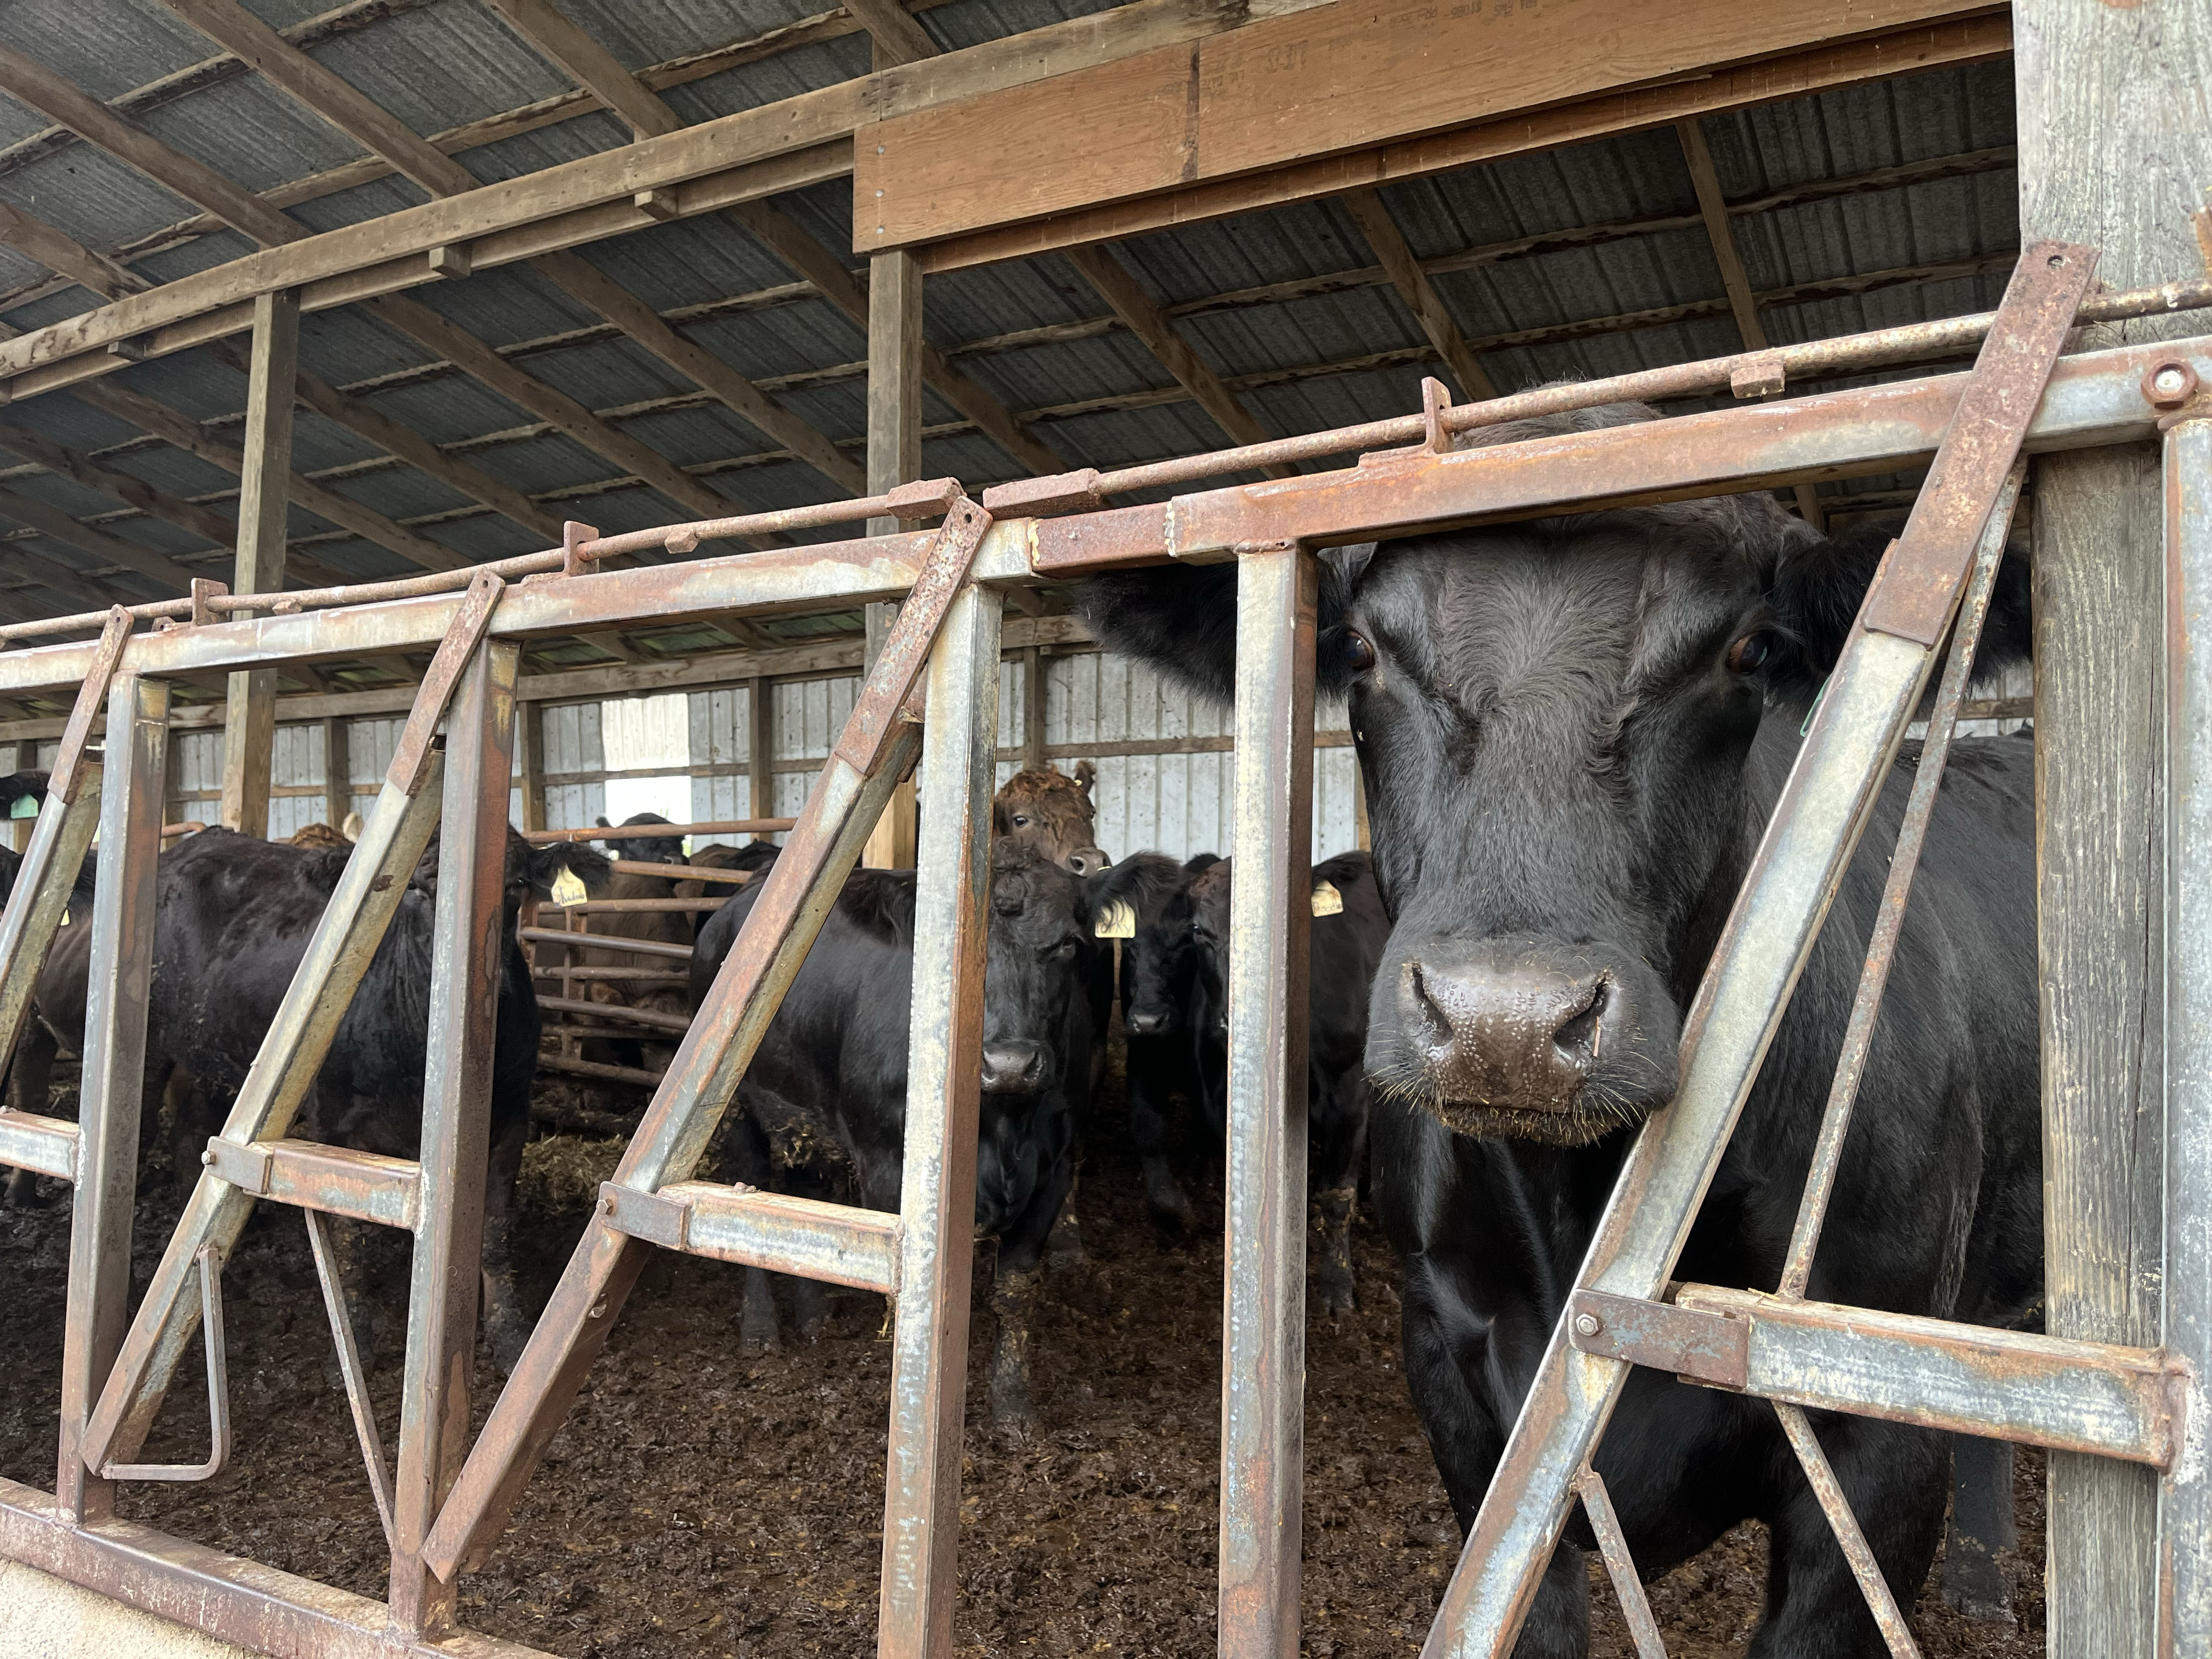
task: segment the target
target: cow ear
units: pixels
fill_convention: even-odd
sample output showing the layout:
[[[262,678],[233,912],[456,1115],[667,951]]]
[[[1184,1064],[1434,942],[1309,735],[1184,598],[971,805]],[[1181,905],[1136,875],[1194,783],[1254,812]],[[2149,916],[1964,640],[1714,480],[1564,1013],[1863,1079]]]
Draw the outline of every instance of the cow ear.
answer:
[[[1771,592],[1776,648],[1764,673],[1771,691],[1785,702],[1809,702],[1839,657],[1883,556],[1904,526],[1900,516],[1886,515],[1786,552],[1777,562]],[[1978,681],[2032,658],[2032,599],[2027,526],[2017,519],[1994,586],[1974,660]]]
[[[1076,785],[1087,799],[1091,796],[1097,773],[1096,764],[1087,758],[1078,762],[1074,767],[1073,778]]]
[[[611,862],[606,856],[583,843],[558,843],[530,848],[526,867],[528,884],[541,899],[550,899],[554,886],[564,871],[572,873],[584,884],[587,893],[595,895],[604,890],[613,874]]]
[[[1108,649],[1143,660],[1172,680],[1224,703],[1234,702],[1237,565],[1227,562],[1199,567],[1165,568],[1115,574],[1074,585],[1078,611]],[[1358,582],[1374,557],[1376,543],[1327,549],[1321,553],[1316,678],[1322,690],[1340,694],[1349,682],[1341,649],[1346,636],[1341,621]]]

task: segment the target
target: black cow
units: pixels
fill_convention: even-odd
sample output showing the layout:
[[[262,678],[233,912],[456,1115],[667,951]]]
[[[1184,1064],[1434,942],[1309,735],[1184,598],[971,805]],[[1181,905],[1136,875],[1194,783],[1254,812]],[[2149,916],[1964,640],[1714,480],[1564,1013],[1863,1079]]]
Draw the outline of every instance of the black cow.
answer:
[[[197,1150],[240,1091],[348,859],[345,852],[304,849],[212,828],[186,838],[160,855],[145,1075],[148,1102],[187,1077],[197,1090],[171,1089],[179,1175],[198,1172]],[[299,1129],[303,1137],[407,1158],[419,1146],[439,844],[434,840],[410,884],[334,1038]],[[511,1368],[530,1330],[517,1298],[510,1254],[513,1200],[526,1134],[542,1022],[514,931],[525,893],[545,895],[564,866],[591,885],[604,885],[607,860],[586,847],[532,848],[510,830],[506,866],[503,974],[497,1007],[483,1249],[486,1337],[502,1370]],[[72,927],[58,940],[38,987],[40,1022],[51,1041],[82,1051],[87,930]],[[204,1103],[198,1115],[185,1110],[187,1097]]]
[[[993,1301],[1000,1328],[989,1391],[994,1417],[1012,1424],[1030,1419],[1028,1340],[1041,1274],[1040,1256],[1073,1178],[1076,1110],[1087,1079],[1093,1033],[1082,983],[1092,952],[1090,910],[1077,878],[1033,847],[1004,841],[993,843],[976,1188],[976,1227],[1000,1238]],[[916,875],[911,871],[859,870],[850,876],[745,1075],[728,1142],[738,1180],[826,1192],[837,1165],[848,1166],[861,1206],[895,1212],[902,1183]],[[703,997],[761,890],[750,885],[716,912],[702,930],[692,965],[694,999]],[[748,1279],[748,1312],[759,1304],[773,1328],[764,1275]]]
[[[1393,933],[1375,988],[1368,1064],[1383,1094],[1376,1111],[1373,1197],[1404,1261],[1407,1379],[1463,1527],[1476,1511],[1634,1128],[1673,1094],[1679,1024],[1798,747],[1804,710],[1837,657],[1881,553],[1881,536],[1826,541],[1760,494],[1425,536],[1326,554],[1320,652],[1323,684],[1347,692]],[[2040,1235],[2031,746],[2001,738],[1958,745],[1933,822],[1810,1288],[1814,1297],[2003,1326],[2027,1319],[2039,1294]],[[1661,1573],[1748,1516],[1771,1528],[1767,1602],[1753,1656],[1876,1656],[1883,1644],[1767,1405],[1637,1370],[1597,1456],[1644,1574]],[[1909,750],[1885,790],[1680,1261],[1684,1280],[1775,1285],[1915,758]],[[1911,1606],[1937,1545],[1948,1492],[1948,1437],[1863,1417],[1821,1417],[1819,1435],[1894,1592]],[[1224,567],[1101,579],[1085,607],[1109,644],[1229,693],[1235,571]],[[1533,1604],[1518,1653],[1581,1656],[1587,1650],[1586,1527],[1577,1516]],[[2007,562],[1980,653],[1986,666],[2027,651],[2027,573]],[[1626,405],[1489,431],[1501,443],[1650,418]]]
[[[1333,890],[1340,905],[1312,918],[1309,957],[1309,1236],[1317,1242],[1318,1258],[1312,1268],[1312,1294],[1320,1310],[1336,1314],[1357,1306],[1348,1233],[1369,1136],[1370,1095],[1363,1065],[1368,1037],[1370,989],[1390,930],[1367,853],[1350,851],[1312,867],[1312,890],[1317,898]],[[1202,1068],[1208,1117],[1218,1133],[1226,1119],[1227,963],[1233,863],[1221,860],[1198,875],[1191,884],[1200,985],[1198,1023],[1206,1048]]]
[[[1204,853],[1182,864],[1162,854],[1142,851],[1091,876],[1085,884],[1095,915],[1118,904],[1130,907],[1133,932],[1120,944],[1118,979],[1125,1046],[1125,1077],[1132,1141],[1139,1159],[1148,1211],[1156,1226],[1170,1237],[1181,1237],[1194,1222],[1190,1203],[1174,1172],[1170,1151],[1175,1094],[1202,1103],[1206,1085],[1201,1050],[1212,1027],[1196,1013],[1200,992],[1191,878],[1218,860]],[[1218,1052],[1212,1056],[1217,1071],[1223,1061]]]

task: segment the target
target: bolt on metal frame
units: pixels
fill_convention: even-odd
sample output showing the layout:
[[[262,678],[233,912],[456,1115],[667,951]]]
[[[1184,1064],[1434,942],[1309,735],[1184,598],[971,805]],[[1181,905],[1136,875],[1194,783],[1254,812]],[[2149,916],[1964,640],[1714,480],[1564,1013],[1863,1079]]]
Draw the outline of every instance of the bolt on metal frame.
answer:
[[[523,1652],[450,1626],[457,1577],[485,1559],[646,1258],[643,1244],[786,1270],[884,1291],[896,1311],[880,1650],[915,1659],[949,1653],[1001,588],[1164,561],[1239,562],[1235,855],[1267,878],[1237,884],[1225,1288],[1220,1640],[1239,1659],[1287,1659],[1296,1650],[1303,1454],[1303,981],[1309,855],[1316,549],[1419,529],[1881,471],[1934,453],[1939,477],[1899,544],[1826,698],[1692,1018],[1685,1083],[1633,1155],[1431,1638],[1434,1653],[1503,1652],[1572,1501],[1585,1504],[1640,1651],[1661,1651],[1608,1500],[1588,1462],[1613,1388],[1631,1362],[1772,1398],[1817,1489],[1825,1468],[1805,1407],[1899,1419],[2149,1462],[2164,1470],[2167,1644],[2175,1653],[2212,1641],[2212,1501],[2207,1501],[2201,1370],[2212,1362],[2212,878],[2176,859],[2168,915],[2179,955],[2170,979],[2167,1341],[2120,1349],[1703,1286],[1660,1297],[1680,1229],[1952,617],[1964,603],[1932,737],[1940,751],[2019,482],[2016,453],[2166,436],[2175,846],[2212,840],[2212,658],[2187,626],[2212,592],[2212,337],[2052,359],[2075,319],[2212,304],[2212,283],[2080,301],[2087,250],[2039,249],[1996,317],[1921,326],[1800,349],[1741,379],[1748,393],[1806,364],[1889,361],[1929,325],[2000,340],[2017,374],[1944,376],[1459,451],[1451,435],[1532,411],[1524,395],[1285,442],[1285,460],[1342,454],[1376,440],[1422,441],[1305,476],[1105,509],[1084,475],[1020,487],[1054,518],[997,517],[955,484],[809,511],[809,522],[945,513],[939,530],[608,572],[593,564],[612,547],[572,531],[563,549],[449,579],[286,597],[301,603],[245,623],[211,608],[167,630],[0,652],[0,692],[82,684],[75,731],[109,700],[107,750],[65,744],[0,947],[0,1010],[17,1023],[91,826],[66,793],[100,781],[101,879],[81,1126],[0,1116],[0,1158],[76,1179],[57,1493],[0,1481],[0,1553],[274,1655]],[[465,1458],[517,641],[641,618],[758,612],[799,605],[903,602],[882,654],[762,896],[601,1200],[520,1364]],[[134,1322],[124,1307],[169,675],[437,645],[385,787]],[[112,1482],[137,1449],[207,1307],[222,1253],[258,1196],[305,1212],[393,1561],[389,1607],[115,1521]],[[908,1177],[897,1217],[691,1181],[749,1060],[896,781],[925,753]],[[443,817],[423,1152],[412,1164],[283,1138],[418,858]],[[410,1227],[417,1238],[398,1469],[387,1477],[322,1232],[321,1212]],[[620,544],[684,547],[759,529],[756,517],[667,527]],[[1684,385],[1735,385],[1737,361],[1663,371]],[[1247,449],[1178,464],[1191,481],[1254,463]],[[1819,1182],[1808,1191],[1803,1237],[1817,1229]]]

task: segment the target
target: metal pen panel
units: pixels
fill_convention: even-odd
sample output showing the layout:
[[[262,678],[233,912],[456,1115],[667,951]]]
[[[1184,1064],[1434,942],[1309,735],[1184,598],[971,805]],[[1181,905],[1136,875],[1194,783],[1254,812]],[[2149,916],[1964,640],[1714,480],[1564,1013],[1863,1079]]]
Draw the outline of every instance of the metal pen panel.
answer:
[[[169,695],[167,684],[125,675],[115,681],[109,694],[106,764],[101,769],[100,825],[105,866],[88,921],[94,961],[104,966],[90,976],[85,1017],[76,1179],[73,1192],[56,1494],[62,1512],[81,1522],[112,1514],[112,1486],[90,1475],[83,1453],[88,1417],[96,1392],[120,1346],[126,1323],[148,1006],[152,979],[156,866],[161,843]]]
[[[2212,1651],[2212,1434],[2206,1425],[2212,1380],[2212,409],[2201,403],[2165,435],[2167,824],[2166,840],[2165,1248],[2160,1301],[2164,1347],[2186,1368],[2180,1407],[2184,1431],[2159,1498],[2157,1548],[2160,1652],[2178,1656]]]
[[[504,911],[515,684],[521,652],[513,641],[489,641],[478,648],[460,682],[448,720],[444,816],[434,923],[419,1173],[421,1215],[413,1254],[393,1507],[391,1599],[396,1626],[409,1638],[441,1636],[452,1629],[455,1586],[422,1565],[421,1546],[465,1453],[469,1423],[469,1379],[476,1346],[498,1000],[504,975]]]
[[[995,591],[970,584],[951,605],[929,663],[917,865],[913,983],[878,1650],[881,1659],[948,1659],[952,1650],[961,1455],[969,1323],[990,854],[990,807],[995,787],[1002,597]]]
[[[1298,1644],[1303,1473],[1308,1023],[1313,695],[1318,565],[1309,552],[1289,545],[1240,550],[1237,599],[1234,868],[1227,988],[1230,1011],[1218,1640],[1223,1659],[1297,1659]]]

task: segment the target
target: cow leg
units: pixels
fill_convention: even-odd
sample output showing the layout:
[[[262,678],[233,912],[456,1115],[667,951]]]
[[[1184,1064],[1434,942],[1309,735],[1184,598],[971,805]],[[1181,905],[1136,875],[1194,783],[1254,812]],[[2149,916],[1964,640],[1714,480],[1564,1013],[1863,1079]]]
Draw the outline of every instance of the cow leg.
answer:
[[[2007,1442],[1960,1435],[1954,1439],[1952,1513],[1944,1546],[1940,1576],[1941,1594],[1946,1604],[1973,1621],[2011,1626],[2015,1622],[2002,1570],[1996,1559],[1999,1553],[2014,1548],[2017,1543],[2013,1489],[2014,1446]]]
[[[1897,1602],[1910,1613],[1934,1559],[1948,1496],[1951,1436],[1866,1419],[1823,1415],[1814,1418],[1815,1432]],[[1787,1483],[1770,1521],[1772,1534],[1765,1612],[1747,1652],[1749,1659],[1879,1659],[1887,1650],[1824,1512],[1785,1446],[1778,1447]]]
[[[1313,1079],[1312,1144],[1310,1229],[1314,1261],[1311,1289],[1316,1310],[1332,1316],[1356,1310],[1357,1298],[1350,1244],[1350,1223],[1357,1202],[1358,1169],[1364,1158],[1368,1122],[1368,1097],[1364,1084],[1355,1073],[1326,1079]]]
[[[1192,1204],[1174,1174],[1168,1154],[1170,1131],[1166,1090],[1152,1058],[1138,1051],[1152,1045],[1142,1038],[1132,1042],[1126,1072],[1131,1138],[1139,1160],[1147,1211],[1156,1229],[1170,1240],[1180,1240],[1196,1225]]]
[[[1086,1261],[1074,1205],[1078,1180],[1072,1176],[1067,1195],[1047,1242],[1045,1260],[1048,1270],[1057,1273],[1080,1267]]]
[[[1073,1148],[1062,1152],[1013,1229],[1001,1237],[992,1291],[992,1306],[998,1327],[989,1389],[989,1405],[995,1425],[1019,1431],[1034,1425],[1035,1413],[1031,1389],[1030,1337],[1043,1277],[1038,1265],[1042,1246],[1074,1182]]]
[[[499,1114],[489,1147],[483,1239],[483,1326],[494,1363],[501,1376],[511,1375],[529,1338],[532,1323],[521,1307],[513,1258],[515,1202],[523,1153],[529,1127],[526,1100],[523,1112]]]
[[[1474,1383],[1486,1368],[1482,1322],[1433,1267],[1418,1258],[1407,1263],[1402,1317],[1403,1348],[1409,1390],[1464,1538],[1472,1525],[1504,1448],[1504,1432]],[[1515,1659],[1585,1659],[1589,1645],[1589,1591],[1582,1550],[1562,1542],[1548,1565],[1515,1650]]]

